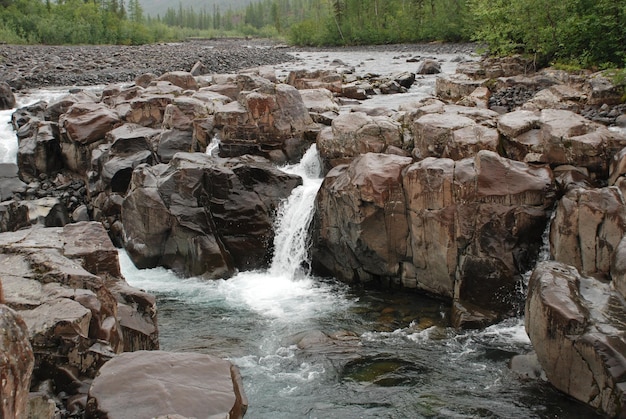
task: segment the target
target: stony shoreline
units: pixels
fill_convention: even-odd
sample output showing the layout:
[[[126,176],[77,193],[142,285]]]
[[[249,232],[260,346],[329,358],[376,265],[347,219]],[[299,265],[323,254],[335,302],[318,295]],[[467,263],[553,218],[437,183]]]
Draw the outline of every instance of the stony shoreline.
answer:
[[[295,48],[271,40],[257,39],[195,39],[184,42],[155,44],[138,46],[95,45],[84,46],[0,45],[0,80],[5,80],[15,91],[52,86],[93,85],[132,81],[141,74],[152,73],[159,75],[172,71],[190,71],[196,62],[201,62],[208,73],[231,73],[247,68],[265,65],[272,65],[295,60],[291,52],[318,50],[334,50],[338,48]],[[449,44],[433,43],[420,45],[419,49],[425,52],[434,54],[445,53],[465,53],[474,51],[475,44]],[[349,48],[376,51],[403,51],[415,49],[415,45],[394,45],[362,46]]]

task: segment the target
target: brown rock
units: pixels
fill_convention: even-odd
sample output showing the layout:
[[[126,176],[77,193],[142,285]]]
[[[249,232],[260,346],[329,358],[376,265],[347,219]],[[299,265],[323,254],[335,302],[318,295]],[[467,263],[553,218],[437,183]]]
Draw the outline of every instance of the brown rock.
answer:
[[[7,306],[0,304],[0,348],[0,416],[4,418],[21,418],[26,416],[31,377],[33,371],[34,361],[33,351],[29,342],[26,324],[18,314]]]
[[[242,418],[247,408],[247,398],[244,394],[238,369],[229,362],[208,355],[188,353],[174,353],[154,351],[148,352],[141,351],[119,355],[105,365],[90,388],[86,418],[128,418],[132,411],[132,417],[155,417],[172,414],[195,418],[216,417]]]
[[[535,269],[530,279],[525,318],[526,330],[548,379],[556,388],[612,417],[620,417],[625,410],[626,394],[626,383],[624,378],[626,345],[619,318],[624,315],[625,308],[622,302],[610,302],[612,297],[608,287],[593,279],[582,277],[575,268],[561,263],[549,261],[540,263]],[[612,306],[611,312],[606,311],[608,303]]]
[[[312,257],[318,268],[330,272],[347,282],[367,282],[382,277],[392,278],[399,275],[401,263],[407,252],[408,227],[405,212],[406,203],[402,189],[401,171],[413,161],[409,158],[392,155],[368,153],[356,158],[350,166],[339,166],[328,173],[316,199],[316,225],[314,241],[316,245]]]
[[[182,71],[174,71],[172,72],[168,72],[164,74],[157,78],[158,81],[164,81],[169,82],[174,85],[179,87],[184,90],[197,90],[198,88],[197,82],[191,73]]]
[[[622,194],[616,186],[598,189],[573,188],[559,201],[550,230],[550,249],[555,260],[575,267],[584,274],[608,277],[613,253],[626,233],[626,205]]]

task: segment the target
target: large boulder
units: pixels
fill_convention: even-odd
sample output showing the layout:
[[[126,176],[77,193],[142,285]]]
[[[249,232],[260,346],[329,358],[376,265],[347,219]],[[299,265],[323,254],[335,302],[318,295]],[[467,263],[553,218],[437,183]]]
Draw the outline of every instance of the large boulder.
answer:
[[[13,310],[2,303],[1,298],[2,292],[0,283],[0,331],[0,379],[0,416],[4,418],[26,418],[31,378],[34,364],[34,355],[28,337],[28,330],[22,318]]]
[[[441,157],[456,160],[472,157],[482,150],[497,151],[499,144],[499,134],[494,126],[497,115],[495,112],[485,109],[448,105],[440,108],[431,104],[412,112],[417,115],[423,114],[412,121],[410,127],[414,137],[414,155],[421,159],[428,157]]]
[[[214,117],[214,127],[219,131],[222,144],[220,150],[222,155],[231,157],[243,154],[257,154],[270,158],[272,149],[284,153],[283,157],[293,161],[299,159],[306,150],[309,143],[305,141],[316,128],[306,108],[298,91],[290,85],[269,83],[250,91],[242,91],[239,95],[237,101],[225,105],[218,109]],[[302,144],[295,154],[291,151],[287,144],[293,138]]]
[[[191,418],[228,418],[239,419],[244,416],[248,404],[238,369],[228,361],[202,354],[153,351],[149,352],[143,351],[118,355],[101,369],[99,376],[94,380],[89,391],[86,418],[152,418],[164,415]]]
[[[10,86],[4,82],[0,82],[0,110],[8,110],[12,109],[16,107],[16,99]]]
[[[63,161],[61,153],[61,147],[59,139],[59,129],[57,124],[52,122],[44,122],[37,119],[33,119],[17,131],[18,145],[19,143],[17,160],[20,173],[23,179],[27,181],[37,179],[40,174],[51,175],[63,168]]]
[[[351,162],[355,157],[368,153],[385,153],[389,147],[403,147],[403,131],[400,123],[387,116],[370,116],[363,112],[353,112],[338,115],[332,122],[331,127],[323,130],[318,137],[317,146],[321,157],[327,165],[331,167]]]
[[[368,155],[353,161],[349,167],[337,167],[329,173],[318,195],[313,260],[316,268],[348,282],[381,281],[395,283],[455,300],[457,310],[482,310],[487,323],[518,309],[519,299],[516,289],[522,275],[531,265],[539,251],[541,240],[555,197],[555,185],[550,168],[533,166],[505,159],[490,151],[481,151],[475,157],[461,160],[428,158],[410,165],[410,159],[379,155]]]
[[[574,267],[559,262],[549,261],[537,265],[530,279],[525,312],[526,329],[541,364],[549,381],[559,390],[597,409],[609,417],[623,417],[626,412],[626,379],[624,375],[626,368],[626,340],[624,336],[622,320],[626,310],[622,299],[616,297],[605,283],[580,275]]]
[[[586,168],[595,179],[606,180],[609,176],[609,166],[614,155],[626,146],[626,137],[615,132],[610,131],[603,125],[590,121],[579,115],[567,110],[545,109],[541,111],[520,110],[502,115],[498,122],[498,129],[503,138],[502,147],[505,155],[509,158],[521,161],[547,163],[554,167],[560,165],[570,165]]]
[[[86,175],[89,169],[92,151],[105,141],[106,134],[121,122],[117,113],[102,103],[78,103],[71,106],[67,112],[59,117],[59,122],[61,141],[61,152],[65,167],[80,175]]]
[[[312,258],[317,269],[330,273],[347,282],[367,282],[381,278],[398,278],[400,274],[400,263],[406,258],[409,233],[406,215],[406,204],[402,186],[401,171],[411,163],[413,159],[392,155],[368,153],[356,158],[350,165],[338,166],[329,172],[325,179],[316,199],[315,223]]]
[[[13,163],[0,163],[0,202],[11,199],[15,193],[23,193],[26,189],[27,185],[18,177],[18,166]]]
[[[167,266],[184,275],[206,275],[210,277],[222,277],[230,275],[236,269],[251,269],[264,266],[269,259],[273,234],[273,215],[280,201],[288,196],[293,188],[302,182],[299,177],[283,173],[274,167],[265,159],[249,156],[240,158],[222,159],[198,153],[177,153],[169,165],[141,166],[134,171],[129,192],[122,206],[122,218],[126,239],[126,247],[135,264],[141,267]]]
[[[558,203],[550,230],[550,248],[552,256],[555,260],[575,267],[583,274],[608,278],[613,255],[623,237],[626,235],[626,202],[620,189],[616,187],[593,189],[574,187],[567,192]]]

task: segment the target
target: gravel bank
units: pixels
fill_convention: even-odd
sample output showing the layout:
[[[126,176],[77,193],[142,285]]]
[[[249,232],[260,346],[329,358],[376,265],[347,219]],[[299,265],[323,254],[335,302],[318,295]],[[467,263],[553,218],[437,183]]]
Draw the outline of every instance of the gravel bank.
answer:
[[[254,39],[218,39],[216,40],[192,40],[187,42],[136,46],[43,46],[39,45],[31,46],[0,45],[0,80],[5,81],[15,90],[55,86],[89,85],[131,81],[139,75],[149,72],[159,75],[169,71],[190,71],[196,62],[201,61],[210,73],[228,73],[247,68],[263,65],[273,65],[294,60],[290,52],[336,50],[396,51],[398,52],[418,50],[428,54],[473,52],[474,44],[442,44],[361,46],[342,48],[298,48],[279,45],[270,40]]]
[[[286,50],[268,41],[252,40],[199,40],[176,43],[129,46],[98,45],[94,46],[28,46],[0,45],[0,80],[4,80],[15,90],[53,86],[89,85],[131,81],[139,75],[149,72],[159,75],[169,71],[190,71],[196,62],[201,61],[209,72],[226,73],[261,65],[273,65],[294,59]]]

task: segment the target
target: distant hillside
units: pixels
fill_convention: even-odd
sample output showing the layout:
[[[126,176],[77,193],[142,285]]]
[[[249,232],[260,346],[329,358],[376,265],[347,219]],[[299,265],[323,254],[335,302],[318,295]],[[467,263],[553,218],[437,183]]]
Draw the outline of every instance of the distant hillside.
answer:
[[[205,8],[208,12],[212,13],[214,6],[218,7],[222,13],[230,8],[234,10],[240,9],[253,2],[256,0],[181,0],[180,2],[168,0],[139,0],[145,15],[156,17],[157,15],[164,16],[164,15],[168,8],[178,9],[180,3],[184,10],[191,6],[197,13]]]

